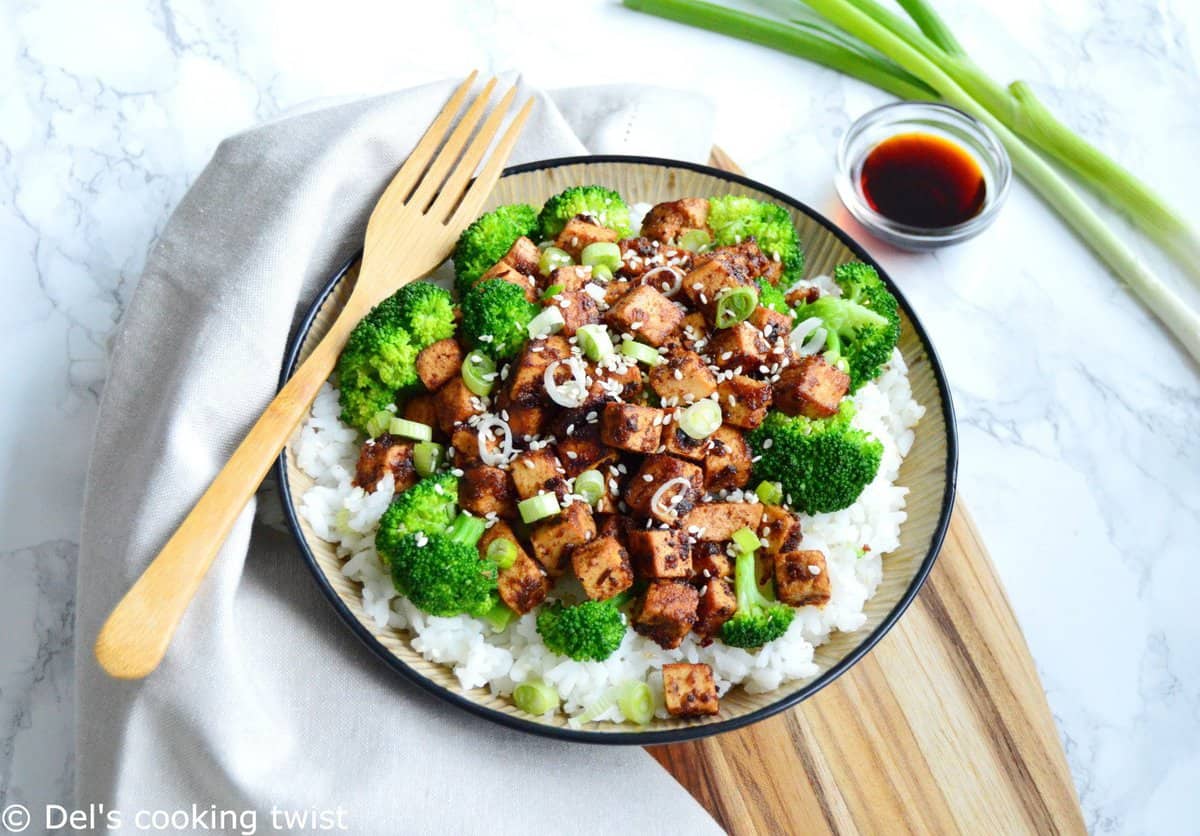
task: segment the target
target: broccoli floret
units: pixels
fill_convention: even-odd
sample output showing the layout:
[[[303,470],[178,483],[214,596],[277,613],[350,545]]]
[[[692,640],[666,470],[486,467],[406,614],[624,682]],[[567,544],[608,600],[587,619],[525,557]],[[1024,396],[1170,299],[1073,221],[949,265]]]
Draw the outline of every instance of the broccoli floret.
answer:
[[[852,400],[843,401],[838,414],[828,419],[811,419],[801,416],[790,417],[775,410],[769,411],[763,423],[746,435],[754,456],[758,457],[753,467],[754,476],[759,479],[782,482],[786,502],[795,509],[808,513],[832,512],[850,506],[877,474],[883,451],[882,443],[863,431],[849,425],[855,411]]]
[[[628,591],[603,601],[588,601],[565,607],[560,601],[543,605],[537,616],[537,629],[547,647],[552,651],[580,661],[603,661],[614,653],[622,642],[626,631],[626,623],[620,608],[631,596]]]
[[[482,519],[464,513],[459,515],[445,532],[429,534],[416,533],[403,535],[388,558],[394,586],[418,607],[431,615],[447,617],[458,615],[487,616],[498,603],[497,588],[498,569],[495,563],[480,557],[476,545],[486,528]]]
[[[538,212],[527,204],[512,204],[499,207],[481,216],[468,226],[459,237],[453,256],[456,279],[456,287],[461,297],[478,280],[480,276],[504,257],[517,239],[523,236],[533,236],[538,228]]]
[[[900,328],[897,301],[887,290],[874,268],[858,262],[851,262],[835,268],[834,279],[843,290],[843,296],[824,296],[813,302],[796,308],[796,316],[801,320],[814,316],[821,319],[826,329],[826,359],[846,370],[850,377],[850,391],[855,391],[863,384],[877,377],[890,358],[899,338]]]
[[[758,201],[745,196],[726,195],[711,198],[708,223],[713,232],[715,246],[735,245],[753,236],[762,251],[778,258],[783,268],[782,284],[788,286],[801,277],[804,264],[804,255],[797,233],[787,210],[775,204]]]
[[[499,360],[511,358],[518,353],[528,338],[528,325],[538,311],[538,307],[526,300],[523,289],[514,284],[500,279],[490,279],[480,284],[462,298],[462,327],[473,346]]]
[[[453,336],[456,328],[454,305],[450,293],[445,289],[426,281],[414,281],[404,286],[395,294],[400,324],[409,333],[419,350],[433,343]]]
[[[392,555],[398,552],[401,540],[407,535],[419,532],[429,535],[444,533],[454,519],[457,501],[458,479],[448,472],[426,477],[412,487],[395,497],[380,519],[375,541],[378,554],[385,565],[389,563]]]
[[[758,588],[755,551],[739,549],[735,558],[734,581],[737,608],[733,616],[721,626],[721,638],[727,645],[744,648],[755,648],[782,636],[787,630],[795,615],[794,610],[769,598]],[[751,537],[757,536],[751,531]]]
[[[587,215],[601,225],[617,231],[623,239],[631,234],[629,207],[618,192],[599,185],[572,186],[547,200],[538,217],[542,240],[554,239],[570,219],[579,214]]]
[[[337,370],[343,421],[365,432],[367,423],[378,412],[393,404],[397,395],[418,385],[415,361],[420,349],[403,325],[397,295],[384,300],[355,326],[339,359]]]
[[[787,303],[785,294],[782,289],[765,278],[760,278],[758,282],[759,298],[759,304],[779,313],[790,315],[791,311]]]

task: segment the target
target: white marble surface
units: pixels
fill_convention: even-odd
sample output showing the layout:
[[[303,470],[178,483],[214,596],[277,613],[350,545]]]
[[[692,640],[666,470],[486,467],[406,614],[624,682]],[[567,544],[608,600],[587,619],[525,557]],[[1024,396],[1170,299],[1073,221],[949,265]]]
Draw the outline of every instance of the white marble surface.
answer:
[[[705,90],[719,103],[718,141],[754,175],[847,222],[831,188],[832,151],[850,120],[886,96],[797,59],[636,15],[606,0],[567,4],[548,2],[344,3],[10,0],[0,5],[0,246],[5,304],[0,307],[0,572],[0,798],[32,805],[70,799],[73,721],[70,658],[78,520],[88,448],[105,370],[105,341],[129,297],[148,246],[221,137],[311,98],[376,93],[466,70],[519,68],[541,86],[644,80]],[[933,256],[907,255],[867,240],[917,308],[937,345],[954,388],[962,443],[959,484],[1002,574],[1049,692],[1091,830],[1156,834],[1194,830],[1200,815],[1200,638],[1195,603],[1200,581],[1200,372],[1048,211],[1020,184],[994,227],[976,242]],[[1028,78],[1068,123],[1132,166],[1200,225],[1191,197],[1200,190],[1195,154],[1200,130],[1200,13],[1189,0],[1015,0],[1002,4],[938,0],[960,37],[998,78]]]

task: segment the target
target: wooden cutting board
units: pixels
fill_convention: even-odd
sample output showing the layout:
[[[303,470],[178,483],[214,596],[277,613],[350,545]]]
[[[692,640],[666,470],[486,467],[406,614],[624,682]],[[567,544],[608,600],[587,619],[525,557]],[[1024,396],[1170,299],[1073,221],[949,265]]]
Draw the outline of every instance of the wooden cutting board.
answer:
[[[796,708],[748,728],[690,743],[647,749],[732,834],[896,833],[1086,833],[1078,798],[1036,668],[999,579],[961,500],[955,509],[944,548],[918,598],[887,636],[842,677]],[[714,148],[710,164],[740,174],[740,169],[719,149]]]

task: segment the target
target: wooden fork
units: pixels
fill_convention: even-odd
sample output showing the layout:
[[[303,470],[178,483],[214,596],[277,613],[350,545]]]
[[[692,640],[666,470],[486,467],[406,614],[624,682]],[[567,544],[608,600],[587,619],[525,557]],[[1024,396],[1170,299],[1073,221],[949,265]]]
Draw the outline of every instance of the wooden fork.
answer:
[[[472,182],[515,97],[515,88],[508,90],[475,133],[497,82],[490,80],[447,138],[446,134],[465,101],[477,74],[473,72],[455,91],[382,195],[368,221],[361,268],[350,298],[328,332],[271,403],[168,542],[110,614],[95,642],[95,656],[106,673],[121,679],[143,678],[158,666],[185,611],[230,530],[333,369],[353,326],[376,304],[404,284],[427,274],[447,258],[461,230],[477,215],[496,182],[532,108],[532,98],[521,107]]]

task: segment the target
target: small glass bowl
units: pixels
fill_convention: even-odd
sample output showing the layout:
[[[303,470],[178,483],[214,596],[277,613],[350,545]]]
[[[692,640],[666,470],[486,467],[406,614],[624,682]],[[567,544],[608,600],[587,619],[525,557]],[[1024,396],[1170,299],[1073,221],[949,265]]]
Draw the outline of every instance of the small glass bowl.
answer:
[[[976,235],[991,224],[1007,196],[1012,172],[1009,157],[995,134],[985,125],[958,109],[943,104],[902,102],[882,106],[865,114],[853,123],[842,139],[838,151],[835,183],[839,196],[850,213],[873,234],[900,248],[917,251],[926,251],[962,242]],[[965,221],[948,227],[926,228],[900,223],[885,217],[870,206],[861,189],[862,168],[867,155],[881,142],[893,136],[913,132],[934,134],[956,142],[978,163],[985,182],[984,204],[976,215]]]

